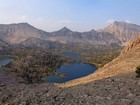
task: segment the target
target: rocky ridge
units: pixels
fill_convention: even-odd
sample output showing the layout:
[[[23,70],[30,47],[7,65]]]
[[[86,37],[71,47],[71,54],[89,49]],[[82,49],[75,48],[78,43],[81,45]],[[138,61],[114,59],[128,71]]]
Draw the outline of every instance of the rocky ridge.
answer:
[[[97,31],[93,29],[91,31],[85,32],[79,32],[73,31],[67,28],[68,27],[63,27],[63,28],[57,31],[51,32],[46,32],[42,30],[36,28],[27,23],[10,24],[4,25],[6,24],[0,24],[0,39],[12,44],[20,44],[21,42],[24,43],[24,40],[26,44],[27,42],[27,39],[32,37],[36,38],[40,38],[42,40],[52,41],[56,41],[64,44],[69,43],[83,43],[95,45],[107,45],[116,44],[121,46],[125,46],[127,42],[128,42],[140,34],[140,26],[137,25],[124,22],[115,22],[111,24],[103,29],[101,29]],[[33,40],[28,40],[28,41],[32,41]],[[43,43],[44,44],[46,44],[47,43]],[[42,44],[42,42],[40,43],[41,44]],[[32,46],[31,44],[30,46]]]

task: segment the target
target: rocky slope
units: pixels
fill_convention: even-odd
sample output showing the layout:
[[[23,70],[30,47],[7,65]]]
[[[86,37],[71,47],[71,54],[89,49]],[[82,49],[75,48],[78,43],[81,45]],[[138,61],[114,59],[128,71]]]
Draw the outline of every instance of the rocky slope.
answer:
[[[1,39],[0,40],[0,46],[2,47],[7,46],[11,46],[9,44]]]
[[[98,70],[94,73],[88,76],[74,80],[67,82],[63,84],[58,84],[58,86],[63,87],[67,87],[76,85],[90,82],[97,80],[98,80],[114,76],[123,74],[127,73],[130,74],[135,71],[136,67],[140,65],[140,36],[138,37],[130,43],[128,45],[121,53],[120,56],[115,59]]]
[[[50,46],[48,42],[39,38],[31,37],[26,40],[21,42],[20,45],[25,47],[32,48],[36,48],[40,47],[46,49],[50,48]]]
[[[3,68],[4,69],[0,69],[0,96],[1,94],[0,101],[0,105],[139,105],[140,103],[140,99],[139,101],[140,95],[140,88],[139,90],[140,84],[140,80],[139,78],[135,78],[135,74],[134,73],[130,73],[113,77],[108,78],[97,81],[90,82],[90,83],[79,85],[74,87],[66,88],[61,88],[57,87],[52,84],[45,83],[39,84],[28,84],[18,83],[19,78],[13,73],[5,72],[7,71]]]
[[[4,51],[2,50],[10,46],[8,43],[0,39],[0,51]]]

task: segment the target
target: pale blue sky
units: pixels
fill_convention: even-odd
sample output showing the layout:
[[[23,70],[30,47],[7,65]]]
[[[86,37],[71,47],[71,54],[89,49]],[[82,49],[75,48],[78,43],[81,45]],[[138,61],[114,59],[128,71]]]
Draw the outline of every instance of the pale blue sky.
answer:
[[[27,22],[33,25],[38,28],[42,29],[46,31],[54,31],[59,29],[65,26],[73,30],[78,31],[87,31],[93,29],[98,29],[102,28],[108,24],[109,23],[115,20],[120,21],[125,21],[134,23],[140,25],[140,0],[0,0],[0,24],[7,24],[12,23]]]

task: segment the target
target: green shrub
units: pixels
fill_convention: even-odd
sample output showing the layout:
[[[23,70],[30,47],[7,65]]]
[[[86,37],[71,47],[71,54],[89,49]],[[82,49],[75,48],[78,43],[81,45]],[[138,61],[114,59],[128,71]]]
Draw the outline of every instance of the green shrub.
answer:
[[[136,69],[135,73],[136,72],[137,73],[136,77],[139,78],[140,78],[140,66],[137,66]]]

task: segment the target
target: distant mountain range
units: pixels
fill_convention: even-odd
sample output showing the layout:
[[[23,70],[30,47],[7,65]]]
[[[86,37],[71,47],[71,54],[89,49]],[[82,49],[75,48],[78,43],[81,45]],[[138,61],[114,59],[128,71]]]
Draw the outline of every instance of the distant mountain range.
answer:
[[[27,46],[38,46],[49,47],[47,43],[50,42],[56,42],[64,44],[71,43],[83,43],[95,45],[109,45],[116,44],[122,46],[123,46],[130,41],[140,34],[140,26],[134,24],[123,22],[119,22],[115,21],[115,22],[104,28],[96,31],[93,28],[91,31],[85,32],[76,32],[71,30],[66,27],[64,27],[61,29],[57,31],[51,32],[46,32],[42,30],[36,28],[27,23],[10,24],[8,25],[4,24],[0,24],[0,39],[10,44],[21,44]]]

